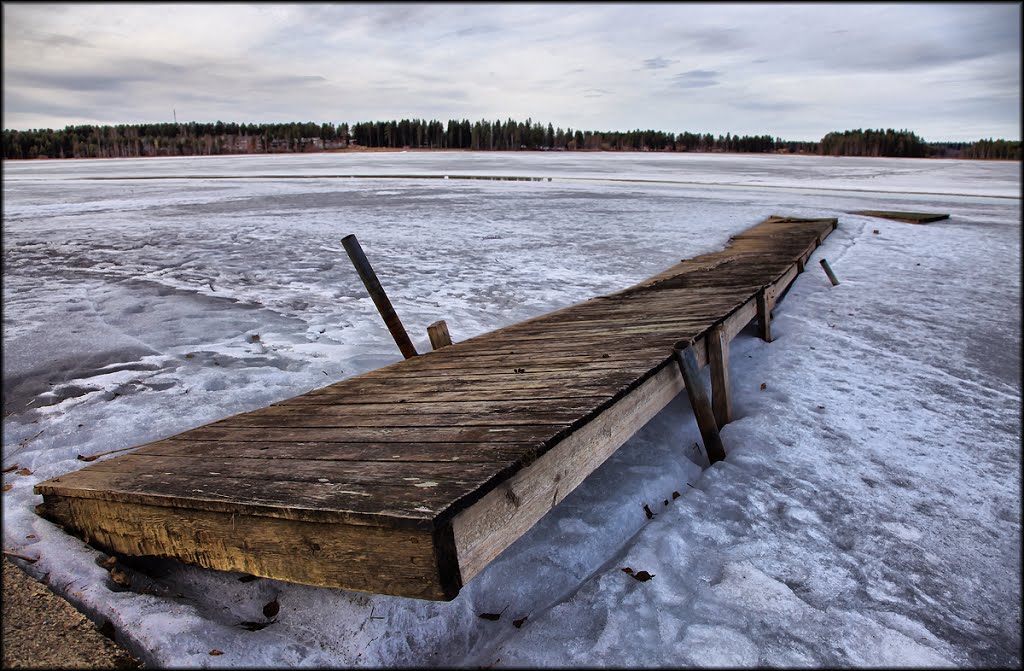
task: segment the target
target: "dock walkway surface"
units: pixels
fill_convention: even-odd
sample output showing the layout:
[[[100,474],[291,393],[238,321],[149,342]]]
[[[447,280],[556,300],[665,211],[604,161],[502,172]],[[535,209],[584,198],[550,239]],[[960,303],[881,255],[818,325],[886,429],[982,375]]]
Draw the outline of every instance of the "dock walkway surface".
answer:
[[[110,554],[169,557],[192,564],[300,583],[446,601],[563,498],[685,388],[673,346],[690,342],[699,366],[728,360],[728,343],[755,318],[769,341],[770,311],[838,220],[772,217],[731,239],[724,250],[689,259],[639,284],[372,371],[261,409],[232,416],[149,444],[37,485],[38,513]],[[728,422],[728,365],[719,363],[712,375],[716,417]]]

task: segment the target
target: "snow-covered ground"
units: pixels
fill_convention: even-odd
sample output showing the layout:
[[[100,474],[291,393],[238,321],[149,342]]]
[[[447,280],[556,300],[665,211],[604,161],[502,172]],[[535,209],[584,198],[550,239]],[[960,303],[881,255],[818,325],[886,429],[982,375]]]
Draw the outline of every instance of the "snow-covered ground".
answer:
[[[428,153],[424,152],[3,163],[3,549],[39,559],[25,567],[98,621],[110,620],[120,640],[151,666],[545,665],[568,666],[1020,666],[1021,660],[1020,164],[995,162],[720,155]],[[86,465],[75,458],[150,441],[368,371],[401,358],[339,244],[355,232],[420,351],[429,348],[424,327],[444,317],[456,341],[629,285],[685,258],[709,251],[771,214],[840,218],[776,312],[771,345],[745,332],[732,343],[731,360],[736,419],[721,432],[729,458],[705,471],[687,458],[700,436],[683,394],[448,604],[303,586],[162,562],[139,565],[129,590],[113,582],[98,552],[34,515],[33,484]],[[921,226],[845,214],[858,208],[948,212],[952,219]],[[532,176],[541,181],[460,180],[467,175]],[[817,265],[826,257],[842,282],[833,288]],[[655,576],[642,583],[621,570],[626,567]],[[262,608],[275,600],[281,610],[269,619]]]

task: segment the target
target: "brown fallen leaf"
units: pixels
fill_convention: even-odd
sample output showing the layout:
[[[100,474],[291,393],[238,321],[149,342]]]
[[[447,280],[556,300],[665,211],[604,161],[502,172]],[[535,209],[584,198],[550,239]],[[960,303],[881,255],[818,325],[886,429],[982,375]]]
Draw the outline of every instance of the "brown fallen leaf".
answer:
[[[641,582],[645,582],[650,580],[655,576],[646,571],[642,570],[632,574],[631,574],[633,578]]]
[[[269,618],[273,618],[278,614],[280,609],[278,600],[274,599],[274,600],[266,604],[263,608],[263,613],[265,617]]]
[[[647,519],[652,519],[655,515],[651,510],[647,504],[644,504],[643,508]]]
[[[680,493],[677,491],[673,491],[672,494],[672,498],[673,500],[680,497]]]
[[[9,473],[19,468],[19,464],[14,464],[2,470],[3,474]]]
[[[209,651],[209,655],[214,656],[224,655],[223,651],[217,650],[218,649],[214,649]]]
[[[15,472],[17,475],[26,476],[32,475],[34,471],[32,471],[27,468],[23,468]]]
[[[11,484],[6,484],[3,486],[3,490],[4,492],[8,491],[13,488],[13,485]]]
[[[522,627],[528,618],[528,616],[522,616],[524,617],[514,620],[512,623],[517,629]]]
[[[625,567],[620,570],[630,575],[634,573],[632,569],[629,567]]]
[[[766,383],[762,383],[760,386],[761,391],[766,390],[767,387]]]
[[[873,234],[879,234],[879,230],[877,229],[873,229]]]
[[[115,566],[111,568],[110,573],[111,579],[117,584],[125,587],[129,587],[131,583],[131,579],[127,572]]]

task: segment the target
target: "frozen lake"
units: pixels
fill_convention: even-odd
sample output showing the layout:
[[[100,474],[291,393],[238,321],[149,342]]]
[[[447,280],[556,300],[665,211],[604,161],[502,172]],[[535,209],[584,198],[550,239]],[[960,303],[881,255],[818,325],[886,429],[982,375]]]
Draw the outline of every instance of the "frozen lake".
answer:
[[[747,155],[402,152],[4,163],[3,465],[32,472],[4,474],[4,548],[40,558],[27,569],[99,620],[110,619],[123,643],[155,666],[434,665],[1014,666],[1020,664],[1020,164],[1000,162]],[[130,590],[114,584],[95,560],[104,556],[33,515],[32,484],[85,465],[75,458],[154,440],[394,362],[401,358],[339,243],[355,233],[420,352],[429,348],[425,327],[443,317],[456,341],[630,285],[683,259],[708,252],[771,214],[839,218],[839,223],[777,310],[770,346],[744,333],[732,345],[732,371],[737,419],[722,431],[729,459],[705,471],[684,456],[699,436],[686,399],[677,399],[552,512],[449,603],[440,604],[286,584],[164,563],[138,567]],[[952,218],[920,227],[845,213],[863,209],[945,212]],[[274,599],[281,613],[256,632],[245,627]],[[816,261],[826,257],[843,283],[831,288]],[[626,566],[656,574],[641,584],[619,569]],[[533,177],[538,181],[486,181],[469,176]],[[506,610],[497,622],[477,617]]]

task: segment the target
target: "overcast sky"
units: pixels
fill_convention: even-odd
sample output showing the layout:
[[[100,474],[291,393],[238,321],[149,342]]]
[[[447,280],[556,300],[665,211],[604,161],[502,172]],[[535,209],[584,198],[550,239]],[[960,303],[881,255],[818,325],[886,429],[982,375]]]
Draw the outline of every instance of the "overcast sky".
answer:
[[[818,140],[829,131],[859,128],[906,128],[929,140],[1020,139],[1021,3],[821,4],[385,4],[3,4],[3,128],[57,128],[78,125],[183,121],[290,122],[350,122],[407,118],[525,120],[582,130],[655,130],[773,135],[796,140]]]

